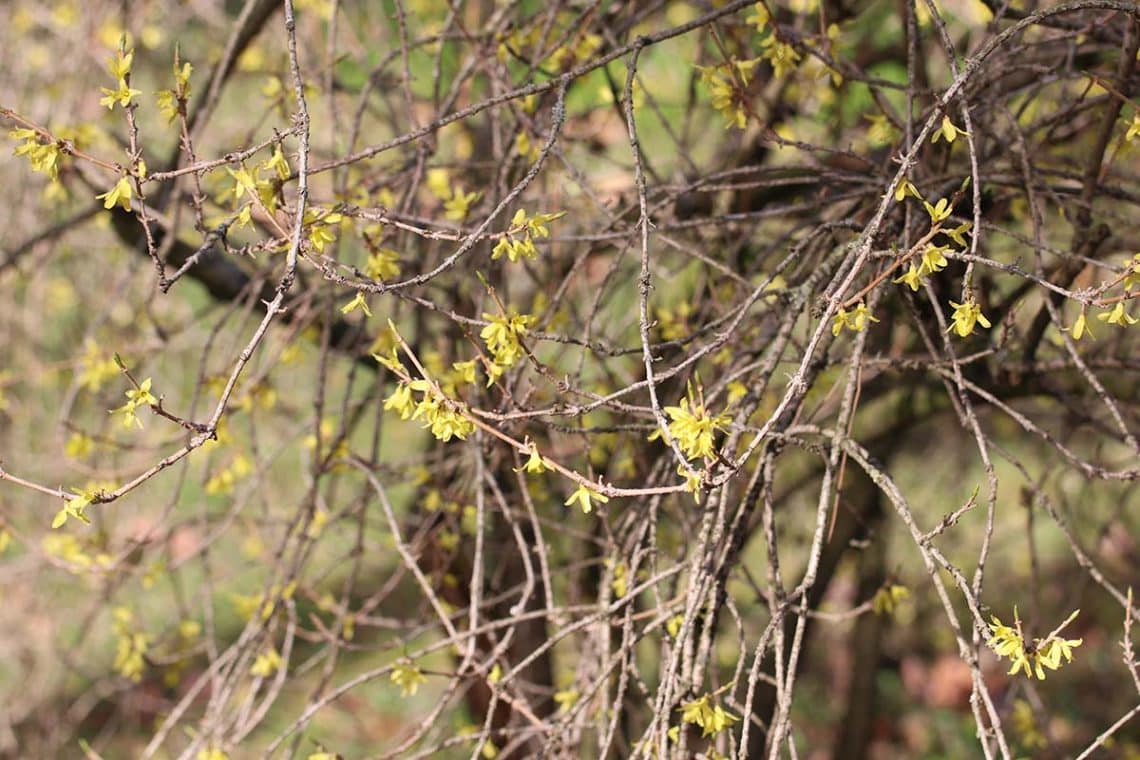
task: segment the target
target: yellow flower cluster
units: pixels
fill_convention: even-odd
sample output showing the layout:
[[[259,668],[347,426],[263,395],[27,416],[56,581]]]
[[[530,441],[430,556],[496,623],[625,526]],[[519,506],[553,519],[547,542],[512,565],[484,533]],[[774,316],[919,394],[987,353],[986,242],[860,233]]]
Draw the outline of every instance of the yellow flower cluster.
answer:
[[[896,584],[891,584],[878,590],[872,598],[872,609],[877,615],[892,614],[898,605],[900,603],[908,598],[910,594],[908,589],[904,586]]]
[[[73,495],[66,496],[64,506],[57,513],[53,519],[51,527],[57,529],[63,526],[69,518],[74,518],[85,524],[90,524],[90,520],[86,516],[85,511],[97,498],[97,492],[93,490],[79,490],[73,489]]]
[[[871,123],[866,132],[869,145],[873,148],[881,148],[892,144],[899,138],[899,133],[885,113],[878,115],[868,115],[864,117]],[[909,181],[904,180],[904,184],[910,184]],[[898,201],[902,200],[895,195]]]
[[[859,302],[850,312],[841,306],[833,318],[831,331],[836,337],[845,329],[855,332],[865,331],[871,322],[880,322],[870,312],[865,303]]]
[[[100,543],[101,538],[95,537],[83,540],[70,533],[48,533],[43,538],[41,544],[43,551],[48,555],[65,564],[65,569],[76,575],[86,572],[107,572],[114,566],[115,560]]]
[[[534,239],[548,238],[550,233],[546,224],[562,217],[566,212],[560,212],[549,214],[536,214],[528,218],[525,210],[519,209],[512,218],[511,227],[493,248],[492,259],[497,260],[505,254],[512,263],[522,258],[532,260],[537,257],[537,249],[534,244]]]
[[[689,397],[681,399],[678,406],[669,406],[664,408],[664,412],[669,416],[671,421],[668,426],[669,433],[677,442],[685,456],[690,459],[713,459],[715,455],[713,440],[715,432],[724,430],[730,421],[729,414],[710,415],[703,405],[693,396],[691,387]]]
[[[243,620],[247,622],[253,618],[255,614],[263,621],[268,620],[274,611],[279,601],[289,600],[293,598],[297,584],[294,580],[282,588],[275,584],[270,588],[268,594],[245,594],[229,593],[230,600],[236,614]]]
[[[682,721],[694,724],[701,728],[703,736],[708,737],[716,734],[738,722],[739,718],[726,711],[718,702],[714,702],[711,694],[706,694],[696,700],[690,701],[682,706]]]
[[[390,675],[391,682],[401,688],[401,697],[407,697],[415,694],[420,684],[426,682],[426,678],[418,667],[412,661],[401,661],[395,665]]]
[[[137,427],[142,428],[142,423],[136,413],[139,407],[158,405],[158,400],[151,392],[152,378],[147,378],[135,389],[131,389],[125,392],[128,402],[111,412],[124,414],[123,425],[128,428]]]
[[[1136,253],[1130,259],[1125,261],[1126,270],[1124,275],[1123,284],[1126,291],[1130,291],[1138,284],[1140,284],[1140,253]]]
[[[1121,327],[1126,327],[1137,324],[1140,320],[1130,315],[1125,307],[1125,302],[1133,296],[1132,291],[1140,282],[1140,252],[1124,261],[1124,271],[1118,279],[1110,283],[1108,288],[1122,283],[1125,293],[1120,296],[1112,308],[1101,312],[1095,316],[1099,321]],[[1079,316],[1071,328],[1062,328],[1071,333],[1074,340],[1079,340],[1086,335],[1090,338],[1094,338],[1088,326],[1086,310],[1088,305],[1083,305]]]
[[[573,46],[565,45],[560,46],[553,51],[544,63],[543,68],[548,70],[565,71],[583,62],[590,60],[602,46],[604,41],[601,36],[592,33],[574,35],[575,39]]]
[[[776,77],[780,77],[795,70],[801,57],[791,44],[782,41],[774,34],[770,34],[761,44],[763,50],[761,57],[769,62],[773,69]]]
[[[395,410],[402,419],[422,419],[424,424],[439,441],[447,442],[453,438],[464,439],[475,430],[475,424],[465,415],[463,405],[442,396],[429,380],[418,379],[401,381],[395,390],[384,402],[384,410]],[[422,394],[418,403],[413,396],[414,391]]]
[[[127,108],[134,96],[141,94],[141,91],[129,87],[130,70],[133,60],[133,50],[128,51],[121,46],[114,59],[109,59],[108,66],[111,74],[116,80],[116,89],[100,87],[104,95],[99,102],[110,110],[117,104],[123,108]]]
[[[453,183],[447,171],[441,168],[436,168],[428,171],[425,183],[429,191],[437,198],[442,201],[445,213],[445,218],[456,221],[462,221],[469,214],[471,207],[481,198],[482,193],[474,191],[465,192],[462,186],[457,183]]]
[[[1129,142],[1131,142],[1138,136],[1140,136],[1140,111],[1138,111],[1132,115],[1131,121],[1125,135],[1125,139]]]
[[[307,209],[304,216],[304,224],[309,227],[308,241],[316,251],[322,253],[327,245],[335,241],[337,237],[337,230],[344,218],[341,213],[318,209]]]
[[[660,307],[655,310],[656,323],[664,340],[681,340],[690,334],[691,330],[688,323],[689,318],[693,313],[693,306],[687,301],[682,301],[675,310],[667,307]]]
[[[520,339],[527,334],[528,327],[537,320],[534,316],[517,314],[513,309],[507,314],[496,315],[484,312],[483,317],[489,323],[481,330],[480,335],[492,357],[492,363],[486,367],[492,382],[524,356],[525,350]]]
[[[239,453],[233,459],[228,466],[222,469],[209,478],[204,487],[205,492],[210,495],[226,494],[231,493],[237,482],[249,475],[252,471],[252,464],[246,456]]]
[[[980,306],[971,299],[961,304],[953,302],[949,302],[954,309],[952,317],[952,323],[946,332],[953,331],[960,337],[967,337],[972,333],[976,324],[980,324],[984,328],[990,328],[991,324],[981,311]]]
[[[365,275],[372,279],[381,281],[394,279],[400,275],[401,271],[399,264],[399,255],[396,251],[385,248],[380,248],[370,253],[369,258],[364,270]]]
[[[697,66],[701,82],[708,88],[713,108],[726,119],[725,127],[733,126],[743,130],[747,122],[748,105],[746,89],[751,72],[761,59],[757,58],[749,60],[735,60],[714,66],[706,67]]]
[[[113,612],[115,633],[117,638],[116,645],[116,654],[113,668],[121,675],[133,681],[138,682],[145,666],[144,658],[149,648],[150,639],[148,635],[132,628],[133,614],[128,608],[118,607]]]
[[[50,180],[54,181],[58,179],[59,168],[62,151],[58,143],[42,136],[37,130],[28,128],[17,128],[9,132],[9,136],[24,143],[14,148],[14,155],[19,156],[26,155],[33,170],[45,174]],[[40,141],[46,138],[47,142]]]
[[[166,119],[168,124],[172,122],[178,116],[186,101],[191,89],[189,81],[193,68],[189,62],[182,63],[180,67],[177,61],[173,65],[173,71],[175,82],[175,89],[158,91],[156,95],[157,104],[161,113]]]
[[[250,674],[257,677],[270,677],[280,669],[283,663],[282,658],[275,648],[271,647],[268,650],[258,655],[250,669]]]
[[[85,459],[92,454],[95,448],[95,440],[81,432],[74,432],[68,439],[65,445],[65,455],[69,458],[79,460]]]
[[[277,145],[268,159],[259,164],[251,171],[242,164],[236,169],[225,167],[234,184],[218,197],[219,203],[223,203],[231,194],[235,207],[241,205],[236,221],[238,228],[249,225],[252,220],[253,202],[259,201],[265,212],[271,214],[277,209],[281,183],[289,176],[291,171],[280,146]],[[310,226],[310,243],[319,251],[323,251],[324,245],[336,239],[335,233],[326,231],[328,226],[341,223],[343,216],[319,209],[306,209],[304,223]],[[261,178],[262,171],[274,175],[268,178]]]
[[[994,615],[990,627],[993,634],[987,643],[998,656],[1009,658],[1012,664],[1008,674],[1012,676],[1023,670],[1027,678],[1034,674],[1040,681],[1046,677],[1045,669],[1058,670],[1063,660],[1071,663],[1073,649],[1082,644],[1082,639],[1065,639],[1054,633],[1044,638],[1035,638],[1031,646],[1027,646],[1021,630],[1021,626],[1015,609],[1015,625],[1011,627],[1004,624]],[[1057,630],[1061,630],[1078,615],[1079,610],[1073,612]]]
[[[1137,323],[1137,318],[1133,317],[1125,311],[1124,304],[1122,301],[1117,303],[1113,309],[1097,315],[1098,320],[1123,327],[1132,325]]]
[[[921,255],[921,264],[916,268],[912,263],[907,273],[893,280],[893,282],[905,284],[915,291],[919,290],[926,277],[931,274],[943,270],[948,264],[948,260],[944,254],[951,249],[948,245],[942,245],[928,244]],[[971,223],[967,222],[949,233],[957,240],[969,229]]]

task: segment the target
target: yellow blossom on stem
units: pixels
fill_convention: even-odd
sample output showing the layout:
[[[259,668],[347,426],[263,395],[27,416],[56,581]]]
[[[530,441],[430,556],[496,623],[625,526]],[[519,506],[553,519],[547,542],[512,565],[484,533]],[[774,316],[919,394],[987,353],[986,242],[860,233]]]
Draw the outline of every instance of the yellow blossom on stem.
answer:
[[[891,282],[905,284],[915,291],[919,290],[923,281],[923,277],[921,271],[912,264],[904,275],[894,279]]]
[[[226,171],[234,181],[234,185],[229,192],[232,193],[233,199],[235,203],[239,201],[248,194],[252,198],[256,193],[257,180],[255,174],[250,172],[245,166],[240,166],[236,171],[230,167],[226,167]]]
[[[305,212],[304,219],[304,224],[309,225],[309,242],[316,251],[322,253],[327,245],[337,240],[337,230],[344,219],[343,215],[338,212],[332,212],[321,209],[310,209]]]
[[[155,95],[160,112],[169,125],[178,116],[190,92],[189,78],[193,69],[191,63],[185,62],[179,65],[176,53],[176,60],[173,66],[175,85],[174,89],[166,90],[159,90]]]
[[[408,385],[413,390],[424,394],[412,413],[411,419],[424,419],[424,424],[437,439],[443,442],[450,441],[453,437],[462,440],[475,431],[475,424],[465,416],[462,406],[436,393],[427,380],[413,380]]]
[[[401,271],[398,261],[399,257],[398,253],[390,249],[378,249],[370,255],[364,270],[366,276],[375,280],[391,280],[399,276]]]
[[[270,157],[260,166],[268,171],[272,171],[281,180],[285,180],[289,178],[291,171],[289,164],[284,155],[280,144],[275,146]]]
[[[355,297],[341,307],[341,313],[346,315],[360,308],[368,318],[373,316],[366,301],[363,291],[358,291]]]
[[[715,457],[713,443],[714,433],[718,430],[724,430],[731,418],[725,414],[713,416],[709,415],[703,404],[695,399],[691,385],[688,398],[681,399],[678,406],[665,406],[664,411],[670,418],[668,429],[671,437],[676,440],[685,456],[690,459],[704,458],[711,459]]]
[[[141,383],[137,389],[133,389],[126,391],[127,398],[137,405],[147,404],[150,405],[157,404],[157,399],[150,391],[152,383],[152,379],[148,377]]]
[[[482,194],[474,191],[465,193],[457,187],[452,193],[451,197],[445,201],[444,205],[445,213],[445,218],[458,221],[464,219],[468,214],[471,207],[478,201]]]
[[[892,614],[899,604],[910,596],[909,590],[904,586],[897,584],[891,584],[878,590],[872,599],[872,609],[875,613],[880,615],[887,614]]]
[[[65,453],[69,458],[76,459],[83,459],[89,456],[94,451],[95,442],[91,437],[79,432],[75,432],[69,438],[65,445]]]
[[[476,381],[476,371],[477,365],[475,360],[467,360],[469,361],[453,362],[452,367],[452,382],[457,383],[474,384]]]
[[[579,691],[575,689],[567,689],[554,692],[553,699],[561,711],[566,711],[573,707],[580,697]]]
[[[525,354],[519,338],[526,335],[528,326],[536,319],[532,316],[519,314],[512,310],[509,314],[499,315],[484,313],[482,317],[490,323],[481,329],[480,335],[494,359],[495,363],[507,367],[512,365]]]
[[[968,132],[955,126],[951,121],[948,115],[944,115],[939,128],[932,134],[931,144],[937,143],[940,138],[944,138],[947,143],[953,143],[959,134],[969,134]]]
[[[85,524],[90,524],[90,520],[86,516],[85,509],[96,500],[97,494],[92,490],[73,490],[73,495],[67,495],[62,509],[57,512],[51,525],[54,530],[63,526],[69,518],[74,518]]]
[[[909,195],[922,201],[922,197],[913,183],[908,178],[903,178],[898,184],[894,193],[894,197],[895,201],[900,203]]]
[[[158,400],[151,392],[152,378],[147,378],[135,389],[126,390],[127,403],[120,407],[111,411],[111,413],[121,413],[125,416],[123,423],[125,427],[142,427],[142,423],[135,413],[140,406],[150,406],[157,405]]]
[[[770,21],[770,15],[763,2],[756,2],[753,7],[751,14],[744,19],[746,23],[754,26],[757,32],[763,32]]]
[[[99,102],[110,110],[117,104],[126,108],[134,96],[141,94],[141,91],[129,87],[129,80],[133,57],[133,50],[126,50],[122,43],[115,57],[108,60],[108,68],[117,85],[115,89],[100,88],[105,95]]]
[[[833,319],[832,332],[834,336],[838,336],[843,329],[847,329],[853,332],[860,332],[867,329],[871,322],[880,322],[870,312],[865,303],[860,302],[850,311],[840,307]]]
[[[415,694],[419,686],[427,680],[420,669],[412,661],[403,661],[396,664],[390,676],[391,682],[401,688],[401,697],[407,697]]]
[[[747,94],[744,88],[753,69],[761,59],[739,60],[708,67],[697,66],[701,81],[709,89],[711,106],[726,119],[726,127],[734,126],[742,130],[747,122],[748,109]]]
[[[931,244],[927,246],[922,255],[922,263],[920,269],[923,274],[928,274],[942,270],[948,265],[948,261],[944,254],[949,249],[948,246],[938,246]]]
[[[1127,313],[1125,310],[1123,301],[1117,303],[1112,310],[1103,312],[1097,315],[1097,320],[1110,324],[1114,324],[1123,327],[1136,324],[1138,320]]]
[[[1140,133],[1140,111],[1133,114],[1131,122],[1125,135],[1125,139],[1130,142],[1134,140]]]
[[[946,219],[951,215],[952,210],[947,199],[943,198],[938,200],[936,204],[933,205],[923,200],[923,204],[934,225]]]
[[[17,128],[9,132],[9,136],[24,142],[13,150],[16,156],[26,155],[33,170],[45,174],[53,182],[58,179],[59,166],[63,151],[56,141],[40,142],[43,138],[40,133],[33,129],[25,128]]]
[[[684,489],[693,495],[694,502],[699,503],[700,499],[701,473],[687,471],[684,466],[678,464],[677,473],[685,480]]]
[[[405,383],[399,383],[392,394],[385,399],[383,407],[386,410],[395,410],[403,420],[410,419],[415,409],[415,402],[413,397],[411,388]]]
[[[114,669],[121,675],[133,681],[138,682],[145,667],[145,656],[149,648],[150,636],[132,627],[133,613],[125,607],[118,607],[113,610],[114,624],[117,641]]]
[[[702,730],[702,735],[706,737],[712,736],[731,726],[739,721],[739,717],[733,715],[724,710],[718,702],[714,702],[711,693],[682,705],[682,721],[699,726]]]
[[[131,183],[128,177],[124,174],[112,189],[102,194],[96,196],[96,198],[104,200],[104,209],[113,209],[117,204],[127,211],[131,211],[131,201],[133,192]]]
[[[597,491],[582,483],[564,503],[567,507],[577,503],[585,514],[589,514],[593,508],[593,502],[604,503],[608,502],[609,498]]]
[[[967,221],[952,230],[943,230],[943,233],[949,237],[958,245],[964,248],[968,245],[965,236],[972,227],[972,222]]]
[[[538,214],[528,217],[524,209],[518,209],[514,215],[509,229],[493,248],[492,259],[497,260],[505,254],[512,263],[524,258],[531,260],[536,259],[538,252],[533,240],[549,237],[550,232],[546,224],[564,216],[565,212]]]
[[[1082,644],[1083,639],[1064,639],[1057,634],[1079,614],[1079,610],[1075,611],[1052,633],[1044,638],[1035,638],[1031,645],[1027,645],[1015,607],[1014,613],[1015,619],[1014,626],[1005,625],[996,616],[992,616],[991,636],[987,643],[994,652],[1000,657],[1008,658],[1012,664],[1008,674],[1013,676],[1024,670],[1026,677],[1034,676],[1043,681],[1046,675],[1045,669],[1058,670],[1063,662],[1072,662],[1073,649]]]
[[[269,677],[278,671],[281,667],[283,663],[281,656],[273,647],[258,655],[250,669],[250,674],[257,677]]]
[[[108,68],[113,78],[117,79],[123,79],[130,75],[134,52],[133,49],[129,51],[124,48],[120,48],[116,53],[115,57],[108,60]]]
[[[117,104],[124,108],[128,107],[133,97],[142,94],[140,90],[130,88],[125,80],[120,79],[116,88],[112,89],[103,87],[99,89],[105,94],[100,100],[100,104],[111,110]]]
[[[893,144],[898,138],[898,132],[886,114],[864,116],[872,124],[867,130],[868,143],[874,148],[880,148]],[[904,184],[900,183],[900,188],[904,188],[901,193],[896,189],[896,201],[901,202],[906,195],[905,185],[909,185],[909,181],[904,179]],[[913,184],[909,187],[913,190]]]
[[[1071,334],[1074,340],[1080,340],[1086,335],[1091,338],[1095,338],[1088,327],[1086,314],[1083,310],[1071,328],[1062,328],[1066,331],[1071,330]]]
[[[546,470],[545,462],[543,458],[539,453],[537,445],[533,441],[527,440],[528,459],[521,468],[517,468],[516,472],[524,471],[530,474],[540,474]]]
[[[952,323],[946,332],[953,331],[957,333],[959,337],[966,337],[973,333],[975,324],[979,324],[984,328],[990,328],[992,323],[982,314],[980,306],[975,302],[971,300],[961,304],[950,302],[954,310],[952,317]]]
[[[1129,291],[1138,284],[1140,284],[1140,253],[1136,253],[1130,259],[1125,261],[1126,270],[1123,281],[1124,288]]]
[[[773,33],[764,39],[761,43],[762,52],[761,57],[768,61],[774,70],[774,75],[778,78],[795,70],[801,57],[792,45],[782,41]]]

